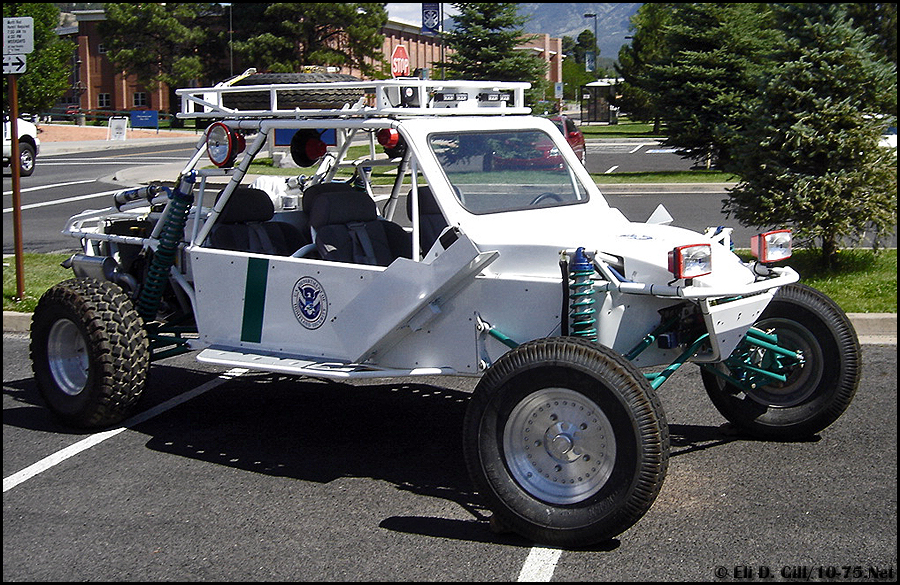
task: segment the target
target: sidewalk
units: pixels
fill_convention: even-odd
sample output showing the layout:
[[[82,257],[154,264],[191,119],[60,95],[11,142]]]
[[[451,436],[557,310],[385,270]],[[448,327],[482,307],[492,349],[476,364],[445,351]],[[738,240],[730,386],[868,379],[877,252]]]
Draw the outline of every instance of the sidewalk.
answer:
[[[108,128],[98,126],[78,126],[42,123],[38,125],[41,144],[38,163],[42,157],[85,152],[89,152],[127,148],[157,144],[195,144],[204,135],[200,132],[190,130],[182,130],[128,129],[125,140],[107,140]]]

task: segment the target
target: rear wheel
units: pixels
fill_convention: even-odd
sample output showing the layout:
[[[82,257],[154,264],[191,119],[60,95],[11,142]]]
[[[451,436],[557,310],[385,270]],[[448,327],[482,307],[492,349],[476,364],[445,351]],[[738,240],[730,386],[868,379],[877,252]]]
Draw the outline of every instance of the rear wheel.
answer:
[[[466,462],[474,484],[501,525],[533,541],[555,546],[584,546],[614,537],[635,523],[650,508],[660,489],[667,469],[669,441],[667,427],[660,403],[643,376],[626,360],[605,347],[577,338],[550,338],[527,343],[504,355],[490,368],[476,388],[467,411],[464,430]]]
[[[802,439],[821,431],[835,421],[848,407],[858,386],[861,370],[860,348],[855,331],[846,315],[830,298],[808,286],[796,284],[781,288],[753,327],[776,337],[778,346],[798,353],[803,357],[800,362],[781,358],[772,350],[742,342],[726,362],[702,368],[701,373],[704,386],[714,405],[724,417],[741,429],[759,437],[784,440]],[[761,368],[782,376],[784,381],[765,380],[755,375],[753,368]],[[716,372],[730,377],[730,381]]]
[[[32,319],[30,352],[34,374],[39,390],[51,411],[67,424],[80,427],[104,427],[120,422],[131,413],[145,386],[149,367],[149,353],[147,337],[140,318],[128,298],[119,287],[111,283],[87,278],[77,278],[52,286],[40,299]]]

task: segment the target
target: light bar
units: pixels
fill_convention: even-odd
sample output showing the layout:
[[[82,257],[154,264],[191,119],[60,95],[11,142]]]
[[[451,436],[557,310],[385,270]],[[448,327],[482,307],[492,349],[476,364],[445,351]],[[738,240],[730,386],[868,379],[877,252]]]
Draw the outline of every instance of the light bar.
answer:
[[[712,269],[711,262],[711,245],[707,243],[681,246],[679,246],[673,249],[669,254],[669,269],[677,279],[689,279],[705,275],[711,273]]]
[[[767,232],[751,237],[751,252],[762,264],[772,263],[789,258],[792,254],[792,244],[791,231],[786,229]]]
[[[468,101],[468,93],[450,92],[436,92],[434,95],[435,102],[441,103],[446,102]]]
[[[509,102],[511,97],[508,93],[500,92],[484,92],[477,95],[479,101],[484,102]]]

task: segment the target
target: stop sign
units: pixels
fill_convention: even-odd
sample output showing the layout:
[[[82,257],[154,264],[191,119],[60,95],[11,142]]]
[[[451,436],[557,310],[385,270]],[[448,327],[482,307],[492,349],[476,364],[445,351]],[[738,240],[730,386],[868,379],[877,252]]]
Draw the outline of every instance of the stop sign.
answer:
[[[391,58],[391,72],[393,77],[410,76],[410,61],[408,53],[404,45],[397,45],[393,51]]]

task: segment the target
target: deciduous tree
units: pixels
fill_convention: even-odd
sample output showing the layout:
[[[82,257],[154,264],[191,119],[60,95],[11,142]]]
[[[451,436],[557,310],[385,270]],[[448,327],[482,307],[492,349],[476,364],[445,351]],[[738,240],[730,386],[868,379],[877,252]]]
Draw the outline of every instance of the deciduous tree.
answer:
[[[59,22],[59,10],[52,3],[3,3],[3,17],[31,17],[33,21],[34,51],[26,57],[26,72],[17,78],[18,111],[23,112],[38,113],[48,111],[72,84],[71,78],[75,45],[71,41],[60,39],[55,30]],[[7,76],[4,76],[3,85],[4,110],[9,102],[7,91]]]

